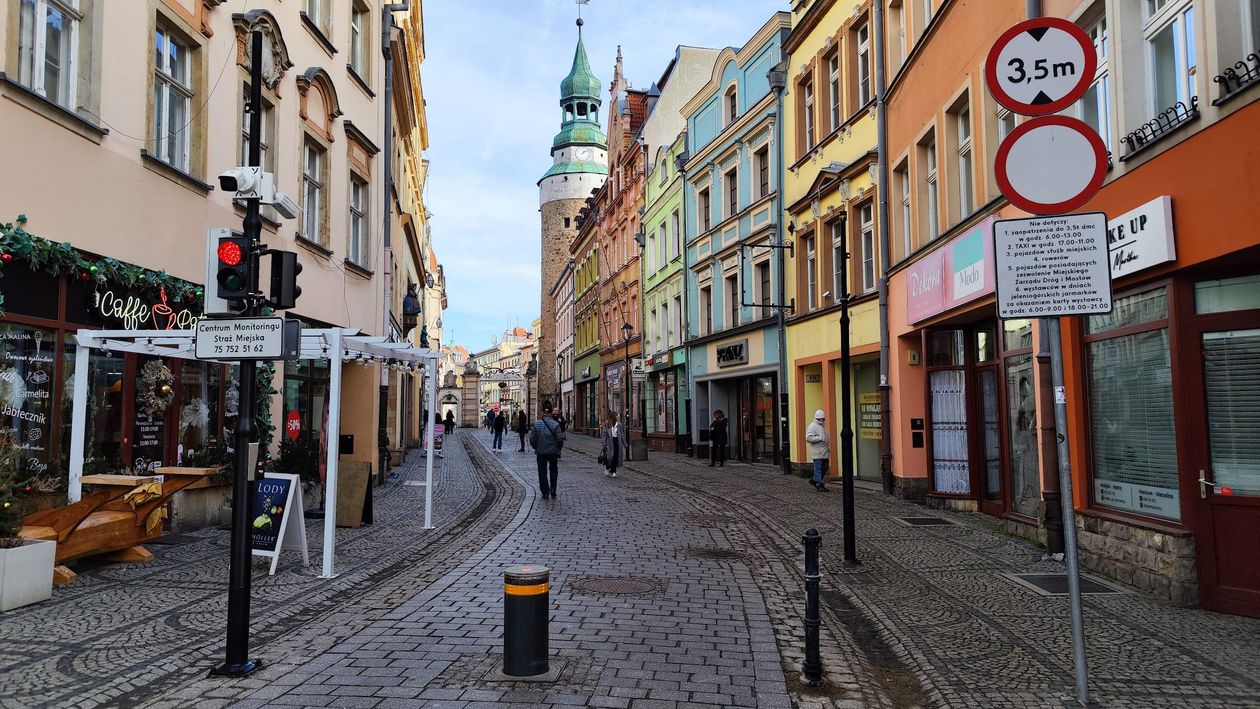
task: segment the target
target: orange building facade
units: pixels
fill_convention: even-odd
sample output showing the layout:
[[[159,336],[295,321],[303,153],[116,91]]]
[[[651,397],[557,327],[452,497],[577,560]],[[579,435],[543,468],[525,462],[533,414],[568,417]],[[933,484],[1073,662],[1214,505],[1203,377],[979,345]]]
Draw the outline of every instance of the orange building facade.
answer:
[[[1110,315],[1061,318],[1072,490],[1082,565],[1181,604],[1260,617],[1260,235],[1260,201],[1254,175],[1260,162],[1260,65],[1244,57],[1258,50],[1260,18],[1247,0],[1166,0],[1140,3],[1044,1],[1043,13],[1075,21],[1093,38],[1100,65],[1086,97],[1062,112],[1093,124],[1110,149],[1111,163],[1103,190],[1080,210],[1107,214],[1114,304]],[[996,188],[992,166],[998,143],[1021,120],[996,104],[984,86],[983,65],[990,45],[1004,30],[1024,19],[1024,3],[908,3],[887,1],[884,50],[888,68],[889,230],[890,417],[895,490],[903,497],[926,497],[930,504],[977,510],[1000,518],[1009,531],[1047,543],[1055,551],[1058,499],[1053,390],[1038,321],[997,319],[993,288],[993,221],[1028,216],[1009,205]]]

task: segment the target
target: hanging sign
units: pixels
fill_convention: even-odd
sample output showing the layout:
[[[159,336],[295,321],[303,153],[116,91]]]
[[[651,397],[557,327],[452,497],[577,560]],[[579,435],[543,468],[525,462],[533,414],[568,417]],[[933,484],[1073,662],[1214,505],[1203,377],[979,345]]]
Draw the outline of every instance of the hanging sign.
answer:
[[[304,566],[309,566],[309,557],[305,530],[304,507],[299,476],[290,474],[269,473],[256,481],[251,524],[251,546],[253,555],[272,558],[269,574],[274,575],[280,554],[284,550],[301,551]]]
[[[1016,127],[1002,142],[998,149],[995,162],[995,179],[1002,193],[1014,206],[1033,214],[1055,214],[1073,211],[1083,205],[1098,191],[1104,180],[1108,163],[1106,146],[1094,130],[1080,120],[1063,116],[1046,116],[1028,121]]]
[[[1076,24],[1060,18],[1044,17],[1021,22],[1003,33],[991,48],[985,64],[985,75],[988,88],[998,103],[1016,113],[1027,115],[1046,115],[1059,112],[1079,99],[1087,90],[1094,77],[1097,66],[1097,55],[1090,36]]]
[[[1099,212],[1027,219],[999,220],[994,225],[994,249],[996,258],[998,314],[1000,318],[1029,318],[1107,313],[1112,309],[1111,279],[1107,245],[1106,215]]]

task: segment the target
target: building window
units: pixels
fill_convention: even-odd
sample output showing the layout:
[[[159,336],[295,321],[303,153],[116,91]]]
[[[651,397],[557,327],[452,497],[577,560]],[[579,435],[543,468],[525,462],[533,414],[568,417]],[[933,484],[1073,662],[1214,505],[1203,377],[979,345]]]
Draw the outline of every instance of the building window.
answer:
[[[996,112],[997,118],[998,143],[1005,139],[1014,129],[1016,125],[1016,115],[1007,109],[999,107]]]
[[[370,18],[368,8],[353,2],[351,10],[350,33],[350,68],[361,78],[367,78],[368,58],[369,58]]]
[[[806,150],[812,150],[815,145],[814,91],[812,81],[808,81],[803,86],[803,107],[805,138],[805,146]]]
[[[809,311],[818,307],[817,286],[817,257],[814,237],[810,236],[805,238],[806,264],[806,282],[807,294],[806,298]]]
[[[671,226],[674,239],[674,246],[673,254],[676,258],[681,255],[682,247],[682,239],[680,215],[679,211],[675,210],[671,216]]]
[[[19,55],[19,81],[36,93],[55,103],[73,111],[77,109],[76,90],[78,68],[75,61],[79,39],[78,33],[82,16],[78,10],[78,0],[21,0],[19,7],[18,51]]]
[[[329,25],[327,20],[328,14],[332,0],[305,0],[305,11],[310,20],[325,34],[329,34]]]
[[[871,89],[870,52],[870,29],[869,24],[864,24],[857,31],[857,54],[856,61],[858,100],[859,106],[864,106],[872,99]]]
[[[710,334],[713,330],[712,291],[710,286],[705,286],[700,289],[699,296],[699,305],[702,322],[703,327],[700,334],[705,335]]]
[[[1189,0],[1146,0],[1146,19],[1144,30],[1147,43],[1151,77],[1151,114],[1155,115],[1179,102],[1189,104],[1190,98],[1196,95],[1195,78],[1197,66],[1194,37],[1194,10]]]
[[[754,154],[754,162],[758,177],[758,198],[764,198],[770,194],[770,174],[768,152],[768,147],[763,147]]]
[[[758,300],[762,306],[762,317],[769,317],[771,314],[771,286],[770,265],[769,261],[763,261],[755,266],[758,289]]]
[[[177,39],[161,26],[155,30],[155,68],[153,106],[153,142],[155,149],[155,157],[184,172],[189,172],[191,105],[193,94],[191,83],[191,48]]]
[[[659,185],[665,185],[668,179],[668,160],[663,157],[658,166],[659,181]]]
[[[658,321],[658,314],[656,308],[651,308],[648,323],[652,331],[648,333],[647,342],[652,352],[660,351],[661,346],[660,329]]]
[[[682,298],[679,296],[674,299],[673,318],[673,328],[672,332],[676,334],[679,343],[681,344],[683,337],[682,327],[683,317]]]
[[[1092,84],[1080,101],[1076,105],[1077,117],[1095,129],[1110,150],[1111,144],[1109,93],[1109,36],[1105,15],[1085,30],[1092,39],[1097,58],[1097,67]],[[1012,115],[1011,122],[1013,128],[1014,120]]]
[[[923,24],[923,29],[925,32],[932,19],[933,15],[933,4],[932,0],[922,0]]]
[[[303,156],[303,185],[301,226],[300,233],[307,240],[326,246],[327,241],[324,223],[324,211],[326,163],[326,150],[312,139],[307,138],[304,145]]]
[[[668,260],[668,242],[667,225],[663,222],[659,225],[658,236],[655,241],[656,254],[657,258],[656,264],[658,270],[664,267]]]
[[[830,117],[830,131],[835,131],[841,123],[840,68],[838,53],[833,53],[828,60],[829,78],[828,88],[829,86],[828,96],[830,107],[829,113]]]
[[[842,280],[845,276],[844,269],[846,267],[847,255],[845,251],[843,240],[845,235],[843,230],[848,227],[843,220],[836,220],[830,224],[831,238],[833,281],[831,292],[831,302],[840,303],[841,294],[845,289]]]
[[[725,327],[730,328],[738,326],[740,321],[739,317],[740,303],[741,300],[738,281],[738,274],[729,276],[725,279],[726,287],[726,296],[728,304],[728,321]]]
[[[1087,317],[1085,342],[1093,472],[1092,491],[1095,504],[1179,521],[1178,467],[1172,396],[1172,370],[1169,340],[1167,291],[1164,287],[1114,300],[1113,313]]]
[[[733,217],[738,211],[738,194],[737,169],[734,168],[725,173],[724,180],[727,202],[727,218]]]
[[[711,202],[710,191],[707,187],[699,192],[698,200],[699,206],[699,215],[701,226],[701,231],[708,231],[711,227]]]
[[[973,211],[973,177],[972,154],[972,134],[969,108],[965,105],[954,114],[956,129],[957,150],[958,210],[958,222],[964,219]]]
[[[921,146],[922,161],[924,180],[924,233],[921,238],[922,243],[936,238],[939,233],[939,192],[937,168],[936,143],[933,137],[929,136],[927,142]]]
[[[912,224],[911,193],[910,179],[908,165],[903,163],[895,169],[895,180],[900,193],[901,217],[902,257],[906,259],[912,251]]]
[[[571,222],[571,218],[569,217],[565,217],[563,221],[564,224],[564,228],[570,228]]]
[[[863,292],[869,292],[874,290],[876,286],[876,276],[875,255],[876,245],[873,213],[873,205],[869,202],[862,206],[859,212],[861,229],[860,241],[861,257],[862,288]]]
[[[726,115],[726,121],[727,125],[733,124],[738,115],[738,104],[736,87],[732,86],[727,91],[725,95]]]
[[[368,184],[357,175],[352,173],[350,177],[350,198],[349,202],[350,224],[350,229],[348,251],[348,259],[354,263],[364,267],[368,267],[368,235],[369,223],[366,212],[369,203],[368,196]]]

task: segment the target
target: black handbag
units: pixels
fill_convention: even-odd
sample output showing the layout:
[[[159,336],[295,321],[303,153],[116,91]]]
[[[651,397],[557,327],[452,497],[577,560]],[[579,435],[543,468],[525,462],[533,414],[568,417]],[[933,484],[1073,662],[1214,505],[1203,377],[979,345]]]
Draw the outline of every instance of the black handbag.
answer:
[[[601,465],[607,465],[607,458],[604,452],[601,452],[597,458],[597,463]]]

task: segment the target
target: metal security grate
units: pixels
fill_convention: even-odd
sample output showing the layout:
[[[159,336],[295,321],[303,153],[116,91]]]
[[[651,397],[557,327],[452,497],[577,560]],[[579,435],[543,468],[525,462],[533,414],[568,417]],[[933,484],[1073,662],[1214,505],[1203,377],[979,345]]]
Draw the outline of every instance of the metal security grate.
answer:
[[[894,519],[903,524],[909,526],[941,526],[954,524],[949,520],[936,517],[899,517]]]
[[[1000,574],[1019,585],[1045,596],[1066,596],[1068,592],[1067,575],[1059,573],[1049,574],[1033,574]],[[1082,595],[1118,594],[1125,592],[1119,588],[1097,580],[1082,576],[1080,581]]]
[[[652,577],[584,577],[573,580],[567,584],[570,591],[577,594],[604,595],[639,596],[653,595],[662,592],[667,585],[665,581]]]

